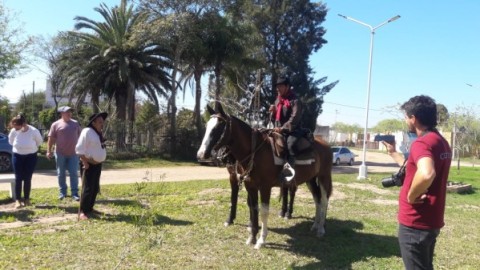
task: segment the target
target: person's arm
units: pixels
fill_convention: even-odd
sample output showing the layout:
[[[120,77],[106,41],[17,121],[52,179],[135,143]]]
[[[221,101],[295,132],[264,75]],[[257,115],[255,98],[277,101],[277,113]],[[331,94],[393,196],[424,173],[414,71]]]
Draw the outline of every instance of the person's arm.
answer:
[[[86,171],[89,167],[89,164],[88,159],[85,155],[81,154],[83,155],[79,155],[79,157],[82,163],[84,171],[85,169]]]
[[[82,163],[83,167],[85,170],[89,168],[88,158],[86,157],[87,139],[88,133],[86,129],[84,129],[81,133],[78,139],[75,149],[76,154],[79,156],[80,160]]]
[[[402,166],[405,160],[405,158],[403,154],[396,151],[395,144],[391,144],[386,142],[387,141],[382,141],[387,150],[387,152],[392,158],[399,166]]]
[[[14,141],[16,137],[17,133],[16,133],[14,128],[12,128],[8,136],[8,140],[10,145],[13,145]]]
[[[34,139],[37,145],[38,148],[43,142],[43,139],[41,135],[39,130],[37,129],[35,129],[34,135]]]
[[[292,112],[288,121],[284,123],[283,127],[282,125],[282,130],[286,130],[291,131],[295,130],[298,126],[301,120],[303,109],[302,103],[297,99],[294,103],[292,107]]]
[[[415,174],[410,188],[408,192],[407,200],[409,204],[418,203],[422,203],[424,198],[426,197],[425,193],[427,192],[433,181],[436,175],[433,158],[428,157],[423,157],[418,160],[417,164],[417,170]]]
[[[53,155],[53,146],[56,142],[56,138],[55,138],[51,136],[48,137],[47,146],[47,153],[46,155],[49,160]]]

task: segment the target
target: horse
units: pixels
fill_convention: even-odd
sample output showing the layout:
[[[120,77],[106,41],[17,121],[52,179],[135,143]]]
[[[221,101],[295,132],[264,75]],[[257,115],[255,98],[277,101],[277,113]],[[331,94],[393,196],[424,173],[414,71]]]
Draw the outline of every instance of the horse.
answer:
[[[287,183],[279,181],[279,175],[283,168],[281,165],[276,165],[274,161],[274,152],[268,140],[259,132],[238,118],[225,113],[221,104],[216,102],[215,110],[208,122],[202,143],[197,153],[197,158],[202,159],[210,157],[212,149],[218,149],[223,146],[227,147],[234,158],[243,169],[242,175],[245,179],[244,184],[248,194],[247,202],[249,208],[251,225],[250,234],[246,242],[249,245],[253,244],[255,249],[259,249],[265,244],[268,231],[268,225],[269,203],[271,195],[271,189],[276,186],[287,185],[298,185],[306,183],[313,197],[315,204],[315,217],[312,227],[318,237],[322,237],[325,233],[325,223],[329,197],[332,192],[332,159],[331,150],[328,144],[322,140],[316,139],[312,145],[312,154],[315,162],[307,165],[294,165],[296,173],[294,179]],[[260,235],[258,239],[259,227],[259,213],[262,224]],[[259,195],[260,193],[261,206],[259,212]]]
[[[229,181],[231,189],[230,200],[230,210],[227,218],[225,222],[224,221],[224,226],[227,227],[233,224],[236,217],[238,198],[239,193],[243,180],[239,177],[244,171],[241,165],[238,164],[230,153],[226,153],[221,159],[226,166],[229,176]],[[279,217],[287,219],[291,219],[293,212],[293,206],[295,195],[297,190],[297,186],[293,185],[287,185],[289,186],[282,185],[280,188],[280,197],[282,201],[282,207],[279,213]]]

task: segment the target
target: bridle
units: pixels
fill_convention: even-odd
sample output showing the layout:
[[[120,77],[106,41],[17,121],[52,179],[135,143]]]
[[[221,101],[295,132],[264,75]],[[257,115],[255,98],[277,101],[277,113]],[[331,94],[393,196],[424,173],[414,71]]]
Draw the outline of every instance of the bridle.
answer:
[[[255,155],[259,150],[269,139],[264,139],[258,146],[257,143],[256,131],[252,128],[251,139],[251,152],[246,157],[241,160],[236,160],[235,170],[238,176],[237,167],[238,165],[242,166],[242,163],[248,160],[246,168],[239,178],[239,185],[242,185],[243,180],[247,180],[250,178],[250,174],[253,169]],[[217,114],[212,116],[217,118],[225,123],[224,131],[221,136],[217,143],[214,145],[213,149],[217,150],[226,145],[231,140],[232,132],[232,117],[228,116],[225,117]]]

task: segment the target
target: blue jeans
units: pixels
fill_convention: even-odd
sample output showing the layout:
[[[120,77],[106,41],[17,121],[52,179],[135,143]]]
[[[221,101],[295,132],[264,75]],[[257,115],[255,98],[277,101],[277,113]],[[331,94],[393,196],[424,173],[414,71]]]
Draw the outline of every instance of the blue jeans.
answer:
[[[37,161],[37,153],[30,154],[24,155],[13,153],[12,160],[15,176],[15,190],[16,200],[21,200],[22,182],[24,183],[23,187],[24,195],[25,200],[30,199],[31,183],[32,175],[34,171]]]
[[[79,159],[77,155],[67,156],[62,155],[58,153],[55,153],[56,165],[59,186],[60,196],[66,196],[67,192],[66,176],[66,172],[68,169],[70,180],[71,192],[72,196],[78,196],[78,179]]]

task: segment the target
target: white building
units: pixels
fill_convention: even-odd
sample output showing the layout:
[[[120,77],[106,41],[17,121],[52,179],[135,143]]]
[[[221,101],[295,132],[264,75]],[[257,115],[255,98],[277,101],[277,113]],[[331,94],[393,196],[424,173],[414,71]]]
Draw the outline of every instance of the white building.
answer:
[[[45,101],[45,108],[48,108],[55,107],[55,102],[53,94],[52,86],[50,80],[46,80]],[[58,104],[61,105],[69,104],[73,105],[77,103],[77,98],[75,97],[71,99],[73,100],[69,100],[70,90],[67,90],[66,93],[61,94],[57,94],[56,97]],[[85,105],[91,104],[91,96],[88,94],[85,98],[85,99],[83,103]],[[100,101],[104,100],[104,96],[100,96]]]

